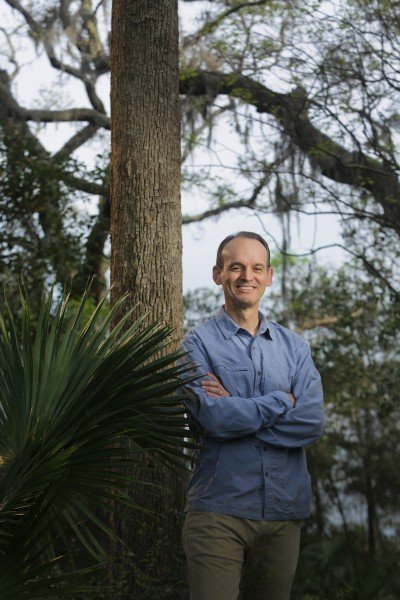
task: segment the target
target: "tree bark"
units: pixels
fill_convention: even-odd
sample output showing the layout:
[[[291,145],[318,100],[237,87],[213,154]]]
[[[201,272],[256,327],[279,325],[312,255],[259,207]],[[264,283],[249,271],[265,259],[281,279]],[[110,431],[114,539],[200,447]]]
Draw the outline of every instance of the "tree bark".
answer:
[[[178,46],[178,0],[136,0],[132,2],[114,0],[112,11],[111,57],[111,263],[112,303],[128,290],[131,294],[129,303],[137,306],[136,316],[148,313],[148,321],[159,320],[174,327],[176,340],[180,339],[183,314],[182,296],[180,178],[180,122]],[[145,473],[146,481],[157,484],[157,488],[137,486],[131,490],[135,501],[155,514],[144,516],[142,512],[137,522],[120,524],[119,530],[134,555],[128,555],[125,548],[117,548],[112,572],[117,585],[123,578],[125,585],[120,591],[123,598],[177,598],[174,588],[174,579],[177,575],[176,556],[180,534],[179,524],[182,507],[182,484],[181,477],[143,457],[133,465]]]

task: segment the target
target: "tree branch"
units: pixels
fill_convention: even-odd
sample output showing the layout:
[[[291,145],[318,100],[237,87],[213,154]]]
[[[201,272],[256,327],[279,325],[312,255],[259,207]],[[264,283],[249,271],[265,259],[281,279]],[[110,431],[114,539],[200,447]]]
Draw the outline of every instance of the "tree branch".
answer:
[[[395,223],[400,223],[400,185],[396,174],[382,162],[368,156],[359,150],[351,151],[339,144],[315,127],[308,116],[310,103],[303,88],[297,88],[286,94],[275,92],[255,80],[236,73],[224,73],[190,69],[181,73],[180,93],[195,96],[204,95],[216,97],[220,94],[232,96],[254,106],[258,112],[270,114],[278,121],[284,132],[291,140],[308,158],[312,166],[329,179],[368,191],[382,208],[386,216]]]
[[[67,122],[86,121],[94,126],[110,129],[110,117],[95,110],[86,108],[74,108],[62,110],[28,109],[20,106],[12,95],[9,86],[4,83],[5,77],[8,82],[8,77],[5,71],[0,71],[0,103],[9,117],[24,122],[30,121],[43,122]]]
[[[72,286],[72,291],[74,295],[81,296],[84,292],[90,280],[90,293],[97,304],[104,295],[107,287],[104,275],[105,268],[104,247],[106,241],[109,234],[110,224],[110,205],[109,196],[100,198],[98,216],[87,239],[85,257],[79,274],[73,279]]]
[[[12,8],[21,14],[32,31],[36,35],[40,33],[42,27],[22,5],[21,3],[16,0],[5,0],[6,4],[7,4]]]
[[[68,29],[71,25],[71,17],[69,9],[70,8],[71,0],[60,0],[60,4],[59,11],[60,17],[64,30]]]
[[[185,49],[190,45],[199,41],[203,35],[207,35],[214,32],[225,18],[245,8],[255,7],[271,3],[271,0],[255,0],[253,1],[245,2],[236,5],[222,12],[211,21],[206,22],[196,33],[188,36],[183,41],[182,47]]]
[[[100,185],[75,176],[59,168],[59,182],[51,181],[52,188],[42,198],[43,205],[38,212],[39,220],[44,234],[43,245],[58,247],[63,244],[67,245],[68,241],[64,226],[64,219],[57,200],[60,180],[77,189],[93,194],[108,196],[108,186]],[[10,145],[18,134],[29,143],[29,151],[35,159],[39,158],[42,163],[48,163],[50,168],[54,165],[54,159],[32,133],[24,120],[19,119],[18,111],[10,111],[9,107],[5,107],[0,98],[0,121]],[[91,249],[99,246],[102,240],[106,240],[107,216],[105,208],[99,215],[98,226],[91,239]],[[61,253],[54,253],[53,264],[59,282],[66,283],[70,277],[64,257]],[[95,130],[93,126],[89,126],[71,138],[60,152],[70,150],[78,144],[78,140],[93,134]],[[0,91],[6,89],[9,82],[6,71],[0,71]],[[87,262],[82,268],[87,270],[90,266],[95,264],[94,256],[86,257]],[[101,283],[99,285],[93,293],[99,293]],[[18,108],[9,91],[8,95]]]
[[[307,330],[313,329],[317,327],[329,327],[338,324],[342,320],[348,317],[347,316],[333,316],[317,318],[306,320],[300,324],[296,326],[296,332],[301,333]],[[360,317],[363,313],[363,308],[358,308],[358,309],[350,313],[351,318],[356,318]]]
[[[54,158],[61,158],[70,156],[74,151],[80,147],[95,135],[98,130],[98,126],[90,124],[80,130],[75,134],[63,145],[61,149],[54,154]]]
[[[49,122],[80,122],[85,121],[98,127],[102,127],[109,130],[110,128],[110,118],[106,115],[99,113],[94,110],[86,108],[75,108],[60,110],[32,109],[27,109],[20,107],[20,113],[21,119],[26,121]]]
[[[255,188],[251,196],[248,200],[243,200],[224,204],[213,209],[210,209],[196,215],[187,215],[182,217],[182,224],[187,224],[201,221],[207,218],[218,215],[228,210],[242,208],[256,209],[255,204],[258,197],[268,180],[270,174],[266,174]]]
[[[67,184],[76,189],[92,195],[105,196],[109,195],[109,187],[105,185],[100,184],[81,178],[75,176],[71,174],[66,172],[62,172],[59,177]]]
[[[32,17],[28,10],[26,10],[18,0],[5,0],[8,5],[19,12],[24,18],[31,31],[32,35],[34,39],[43,43],[46,52],[51,65],[56,69],[82,81],[84,84],[90,101],[95,109],[101,113],[105,113],[104,105],[96,93],[95,86],[91,78],[85,71],[83,63],[80,69],[71,66],[61,61],[56,55],[55,49],[50,39],[48,30]],[[91,45],[90,49],[96,53],[92,56],[89,51],[88,55],[93,63],[96,75],[100,75],[109,71],[110,67],[109,62],[109,57],[104,54],[100,39],[97,29],[95,16],[87,16],[87,9],[83,11],[83,21],[91,41]],[[72,20],[69,12],[70,0],[64,0],[60,6],[60,18],[65,31],[72,26]],[[82,56],[82,50],[78,45],[77,47]]]

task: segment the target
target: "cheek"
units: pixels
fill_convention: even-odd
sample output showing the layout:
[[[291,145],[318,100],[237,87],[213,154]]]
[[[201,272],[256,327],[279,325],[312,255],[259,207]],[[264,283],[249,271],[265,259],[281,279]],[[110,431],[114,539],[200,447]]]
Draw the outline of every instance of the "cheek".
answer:
[[[225,280],[225,285],[228,287],[234,287],[237,278],[235,277],[230,277]]]

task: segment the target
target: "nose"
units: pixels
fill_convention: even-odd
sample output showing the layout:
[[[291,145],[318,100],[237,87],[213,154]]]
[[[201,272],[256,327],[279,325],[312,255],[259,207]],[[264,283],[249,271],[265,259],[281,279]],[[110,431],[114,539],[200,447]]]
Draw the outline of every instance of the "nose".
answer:
[[[251,269],[252,268],[243,266],[241,273],[241,279],[248,281],[252,279],[252,274]]]

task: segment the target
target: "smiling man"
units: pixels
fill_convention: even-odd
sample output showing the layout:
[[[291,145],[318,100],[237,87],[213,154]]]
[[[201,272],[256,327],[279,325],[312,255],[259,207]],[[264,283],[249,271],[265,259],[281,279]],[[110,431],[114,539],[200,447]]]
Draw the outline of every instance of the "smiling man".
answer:
[[[194,461],[194,471],[189,481],[183,539],[188,565],[191,600],[236,600],[240,595],[247,600],[288,600],[298,559],[301,524],[310,515],[311,489],[304,447],[319,438],[323,426],[322,389],[320,377],[313,363],[307,343],[299,335],[264,317],[259,311],[260,300],[273,278],[268,245],[262,237],[252,232],[240,232],[223,240],[219,247],[212,279],[223,288],[225,302],[214,318],[190,330],[182,342],[198,379],[186,387],[185,405],[196,423],[199,433],[199,448]]]

